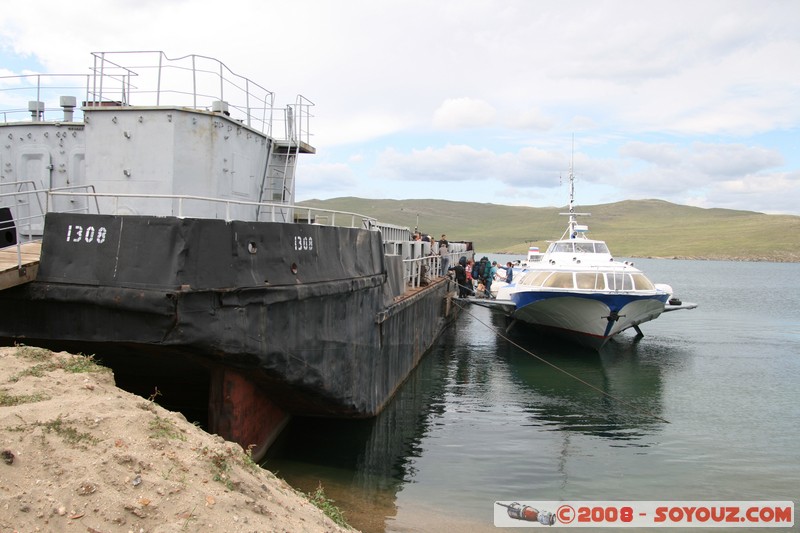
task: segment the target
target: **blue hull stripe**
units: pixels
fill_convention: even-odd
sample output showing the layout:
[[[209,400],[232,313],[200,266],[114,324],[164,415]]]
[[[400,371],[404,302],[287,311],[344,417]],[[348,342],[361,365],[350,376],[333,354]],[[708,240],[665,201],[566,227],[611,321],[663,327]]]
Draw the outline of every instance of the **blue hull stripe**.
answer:
[[[613,312],[618,312],[631,302],[642,300],[649,300],[653,299],[666,303],[669,294],[642,295],[613,293],[606,294],[594,293],[554,292],[525,291],[527,292],[518,292],[511,295],[511,299],[515,304],[517,309],[545,300],[556,298],[568,297],[589,299],[598,301],[604,304]]]

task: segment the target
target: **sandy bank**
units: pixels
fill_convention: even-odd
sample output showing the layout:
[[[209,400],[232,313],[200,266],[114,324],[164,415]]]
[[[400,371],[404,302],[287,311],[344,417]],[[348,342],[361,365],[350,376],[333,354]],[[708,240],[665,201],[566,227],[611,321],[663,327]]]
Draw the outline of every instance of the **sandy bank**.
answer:
[[[0,532],[69,531],[94,533],[203,531],[226,532],[331,532],[344,531],[306,498],[276,476],[254,464],[240,446],[204,432],[180,415],[116,387],[112,372],[80,356],[28,347],[0,348]]]

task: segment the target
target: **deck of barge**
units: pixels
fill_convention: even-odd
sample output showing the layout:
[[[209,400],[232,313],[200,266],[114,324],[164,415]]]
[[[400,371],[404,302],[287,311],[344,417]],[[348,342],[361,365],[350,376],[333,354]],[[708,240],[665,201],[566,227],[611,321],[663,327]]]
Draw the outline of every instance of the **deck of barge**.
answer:
[[[41,241],[30,241],[0,249],[0,291],[34,280],[38,271],[39,262],[41,253]]]

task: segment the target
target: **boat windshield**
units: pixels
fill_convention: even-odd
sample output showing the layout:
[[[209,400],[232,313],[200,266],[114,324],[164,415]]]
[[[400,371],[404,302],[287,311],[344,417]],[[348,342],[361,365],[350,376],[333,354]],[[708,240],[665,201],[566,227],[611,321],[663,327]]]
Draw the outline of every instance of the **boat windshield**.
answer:
[[[655,290],[655,286],[644,274],[640,273],[630,274],[634,282],[634,286],[636,290]]]
[[[622,272],[618,272],[616,273],[609,273],[608,278],[609,285],[612,290],[633,290],[633,281],[630,275]]]
[[[611,254],[605,242],[599,241],[588,241],[574,240],[576,241],[556,242],[551,244],[548,250],[551,253],[555,252],[562,253],[586,253]]]
[[[651,281],[642,273],[625,273],[618,272],[614,273],[608,273],[607,275],[609,287],[612,290],[655,290],[655,287]]]
[[[517,284],[519,286],[586,290],[633,291],[650,291],[655,290],[655,285],[642,273],[614,272],[606,271],[586,272],[554,271],[546,270],[540,271],[528,272],[521,277]]]
[[[605,290],[605,279],[602,273],[598,272],[581,272],[575,274],[576,287],[579,289],[590,290]]]

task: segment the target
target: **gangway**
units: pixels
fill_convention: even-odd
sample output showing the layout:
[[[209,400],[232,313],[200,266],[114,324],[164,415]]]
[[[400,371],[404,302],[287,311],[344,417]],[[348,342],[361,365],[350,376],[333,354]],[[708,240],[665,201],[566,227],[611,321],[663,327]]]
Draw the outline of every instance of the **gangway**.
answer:
[[[10,246],[0,249],[0,290],[4,290],[34,280],[38,271],[39,262],[41,253],[41,241],[29,241]]]

